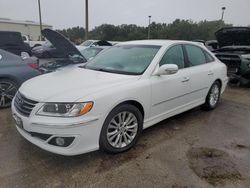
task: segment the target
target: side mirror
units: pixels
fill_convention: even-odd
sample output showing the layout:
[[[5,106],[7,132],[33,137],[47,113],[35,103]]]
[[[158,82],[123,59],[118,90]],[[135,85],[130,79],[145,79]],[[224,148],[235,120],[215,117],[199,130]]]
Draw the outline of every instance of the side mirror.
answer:
[[[164,75],[170,75],[174,74],[178,72],[178,66],[174,64],[165,64],[160,67],[159,68],[155,75],[159,75],[157,76]]]
[[[2,55],[0,53],[0,61],[2,59]]]
[[[21,52],[21,58],[24,59],[30,58],[30,55],[26,52]]]

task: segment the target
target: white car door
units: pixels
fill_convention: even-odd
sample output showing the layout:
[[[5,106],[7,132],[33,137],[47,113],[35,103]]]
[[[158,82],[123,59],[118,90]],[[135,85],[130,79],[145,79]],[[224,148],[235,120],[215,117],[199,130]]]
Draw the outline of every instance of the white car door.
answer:
[[[184,47],[187,58],[190,73],[189,78],[190,78],[189,82],[190,86],[190,99],[191,101],[199,103],[205,100],[207,94],[214,80],[214,75],[213,71],[214,67],[216,67],[215,63],[212,57],[201,48],[197,46],[188,44],[185,44]]]
[[[165,64],[176,64],[179,69],[177,73],[171,75],[151,76],[150,80],[151,84],[152,92],[152,101],[150,115],[151,119],[162,117],[162,119],[169,117],[179,110],[188,105],[190,100],[188,94],[190,90],[189,81],[189,71],[185,67],[184,55],[182,45],[175,45],[168,50],[163,57],[158,66]]]

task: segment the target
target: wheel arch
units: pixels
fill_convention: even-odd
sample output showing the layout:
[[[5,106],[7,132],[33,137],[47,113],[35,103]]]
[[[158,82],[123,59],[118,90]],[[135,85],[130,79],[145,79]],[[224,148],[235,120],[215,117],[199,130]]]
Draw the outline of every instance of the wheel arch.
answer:
[[[217,81],[219,82],[221,88],[222,86],[222,80],[218,78],[218,79],[215,80],[214,83]]]
[[[117,105],[116,106],[116,107],[124,104],[130,104],[138,108],[138,109],[141,113],[144,119],[144,117],[145,113],[143,105],[139,102],[135,100],[127,100],[123,102],[122,102]]]

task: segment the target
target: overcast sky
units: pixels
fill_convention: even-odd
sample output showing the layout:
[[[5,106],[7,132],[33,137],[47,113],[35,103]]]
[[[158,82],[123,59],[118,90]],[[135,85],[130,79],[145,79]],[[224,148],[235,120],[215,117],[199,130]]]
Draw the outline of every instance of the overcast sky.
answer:
[[[224,6],[227,8],[225,14],[225,20],[227,23],[231,23],[235,25],[250,25],[250,16],[249,12],[250,8],[250,0],[89,0],[89,20],[90,28],[100,25],[104,23],[117,25],[124,24],[135,24],[145,26],[148,24],[148,15],[152,15],[152,21],[169,23],[177,18],[184,19],[190,19],[194,21],[207,20],[213,20],[220,19],[221,15],[221,7]],[[82,26],[85,24],[84,19],[84,4],[85,0],[41,0],[43,22],[52,25],[55,29],[59,29],[77,26]],[[29,20],[38,21],[38,6],[37,0],[0,0],[0,18],[8,18],[22,20]]]

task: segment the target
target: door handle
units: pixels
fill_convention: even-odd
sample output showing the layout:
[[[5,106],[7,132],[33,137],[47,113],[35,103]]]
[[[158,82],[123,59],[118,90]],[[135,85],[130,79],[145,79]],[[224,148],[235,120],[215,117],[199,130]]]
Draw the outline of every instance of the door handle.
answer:
[[[211,71],[209,71],[208,74],[210,76],[215,74]]]
[[[184,77],[182,81],[183,83],[186,82],[187,82],[191,79],[188,77]]]

